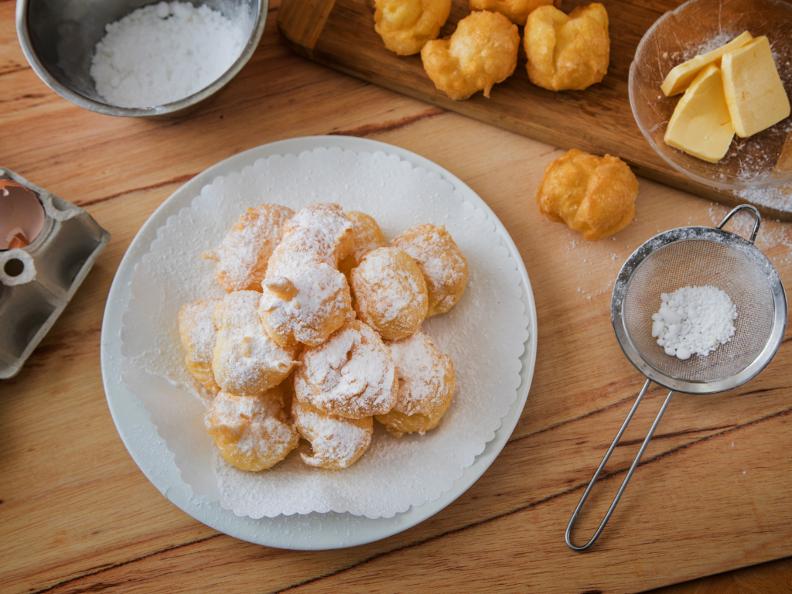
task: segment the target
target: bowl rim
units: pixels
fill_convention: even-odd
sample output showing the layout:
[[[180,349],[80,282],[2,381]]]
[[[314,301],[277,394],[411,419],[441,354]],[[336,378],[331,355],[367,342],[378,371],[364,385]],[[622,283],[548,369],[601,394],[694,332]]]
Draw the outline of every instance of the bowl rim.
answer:
[[[637,102],[634,89],[636,82],[638,66],[637,61],[638,57],[644,50],[660,24],[672,16],[682,12],[694,4],[709,2],[714,0],[689,0],[661,15],[645,32],[636,47],[630,66],[628,76],[628,98],[633,118],[642,135],[657,155],[675,170],[704,186],[737,193],[743,191],[768,188],[784,187],[790,183],[788,179],[763,176],[757,180],[748,178],[741,180],[737,178],[721,181],[711,177],[703,176],[689,169],[670,157],[662,150],[646,128],[640,122],[637,111]],[[792,3],[785,0],[762,0],[767,3],[786,7],[792,14]]]
[[[269,0],[256,0],[258,10],[254,17],[255,23],[247,42],[239,56],[221,76],[207,86],[184,98],[161,105],[143,108],[123,107],[92,99],[71,89],[59,81],[39,59],[33,45],[28,27],[29,13],[29,0],[18,0],[16,6],[16,32],[24,56],[36,75],[54,92],[79,107],[105,115],[141,118],[159,117],[176,114],[198,104],[216,93],[225,86],[234,78],[250,59],[258,46],[265,28],[269,6]]]

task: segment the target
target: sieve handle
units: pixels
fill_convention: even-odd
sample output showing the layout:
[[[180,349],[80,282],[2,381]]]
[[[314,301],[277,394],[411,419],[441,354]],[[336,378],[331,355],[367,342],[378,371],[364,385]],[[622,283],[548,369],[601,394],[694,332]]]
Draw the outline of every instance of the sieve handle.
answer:
[[[760,212],[753,206],[746,204],[742,204],[734,208],[728,213],[717,227],[718,229],[722,229],[734,215],[743,210],[745,210],[753,216],[755,221],[754,226],[750,235],[749,242],[754,243],[762,221]]]
[[[572,541],[572,531],[580,513],[601,473],[633,417],[652,382],[647,379],[625,419],[583,493],[581,498],[571,516],[565,532],[565,541],[568,547],[575,551],[580,552],[587,550],[594,544],[601,534],[619,502],[646,449],[656,430],[674,392],[670,390],[643,441],[612,501],[602,520],[591,538],[584,545],[575,545]]]

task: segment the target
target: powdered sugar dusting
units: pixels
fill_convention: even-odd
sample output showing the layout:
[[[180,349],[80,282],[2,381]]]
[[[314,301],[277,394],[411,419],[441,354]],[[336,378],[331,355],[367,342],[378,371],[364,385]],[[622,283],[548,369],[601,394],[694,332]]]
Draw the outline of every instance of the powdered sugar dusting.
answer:
[[[293,428],[285,421],[278,401],[268,397],[244,396],[232,395],[222,391],[211,401],[205,417],[205,425],[210,432],[215,433],[219,432],[232,436],[240,453],[245,454],[256,452],[264,454],[286,448],[290,449],[295,437]]]
[[[182,305],[179,314],[179,321],[182,334],[190,344],[186,345],[190,358],[194,361],[202,363],[211,363],[216,336],[216,332],[214,324],[214,311],[219,300],[199,300]]]
[[[241,170],[214,179],[190,204],[164,223],[134,272],[123,305],[122,353],[129,375],[154,374],[186,387],[173,393],[167,408],[157,405],[142,392],[139,396],[187,484],[196,498],[216,501],[237,515],[255,518],[334,511],[376,518],[387,517],[433,500],[449,490],[495,435],[505,415],[510,415],[521,383],[522,355],[529,337],[528,288],[522,283],[519,265],[491,212],[467,189],[392,153],[319,148],[302,153],[268,156]],[[195,408],[189,390],[192,380],[184,369],[175,321],[179,305],[199,297],[218,295],[210,265],[196,265],[195,255],[218,245],[243,208],[259,206],[262,196],[297,210],[316,201],[337,201],[347,209],[371,213],[391,237],[423,221],[446,226],[469,261],[470,277],[465,297],[447,314],[429,319],[424,330],[456,362],[458,391],[440,426],[424,436],[396,438],[379,428],[365,456],[343,472],[325,472],[306,466],[298,455],[291,455],[270,472],[252,473],[235,470],[215,455],[212,448],[195,448],[195,433],[183,430]]]
[[[368,325],[356,321],[341,329],[319,348],[305,350],[301,360],[302,364],[295,377],[295,390],[298,399],[309,403],[316,407],[344,417],[359,418],[385,413],[391,410],[396,400],[395,383],[395,368],[388,350],[379,337]]]
[[[361,301],[365,301],[365,309],[371,309],[379,323],[389,323],[411,310],[426,311],[427,299],[426,287],[422,278],[417,278],[398,263],[398,248],[379,248],[367,254],[360,266],[353,273],[354,283],[365,285],[364,293],[372,293],[366,296],[356,289],[356,298],[360,307]]]
[[[295,403],[292,410],[296,425],[302,436],[310,442],[312,453],[301,453],[302,461],[311,466],[331,466],[337,468],[346,468],[359,458],[371,443],[373,431],[373,423],[370,418],[360,421],[356,421],[319,413],[310,407]]]
[[[464,256],[444,228],[429,224],[423,224],[407,230],[393,240],[393,244],[402,249],[415,259],[424,274],[429,292],[431,311],[443,311],[452,305],[451,299],[454,289],[465,282],[467,275],[467,263]]]
[[[282,276],[268,275],[261,298],[260,307],[265,324],[277,334],[287,336],[292,335],[299,342],[305,344],[321,344],[332,331],[353,317],[349,287],[343,274],[327,263],[321,262],[304,262],[295,260],[291,266],[284,266],[274,269],[283,272]],[[273,290],[278,283],[288,283],[295,293],[289,297],[283,296]],[[294,258],[303,258],[300,254]]]
[[[236,394],[256,394],[277,384],[288,374],[294,364],[293,354],[277,345],[266,335],[258,317],[259,294],[253,291],[238,291],[227,295],[217,309],[215,321],[218,328],[217,340],[214,351],[213,368],[217,383],[223,390]]]
[[[217,260],[216,272],[218,281],[229,291],[242,290],[261,290],[260,284],[263,279],[270,256],[281,239],[284,223],[294,214],[291,209],[278,205],[264,204],[254,208],[248,209],[227,234],[216,250],[207,254],[207,258]]]
[[[395,410],[407,415],[428,414],[435,409],[443,398],[447,396],[446,376],[452,364],[449,358],[441,353],[424,333],[420,332],[407,339],[391,343],[390,347],[397,369],[399,380],[399,396]]]

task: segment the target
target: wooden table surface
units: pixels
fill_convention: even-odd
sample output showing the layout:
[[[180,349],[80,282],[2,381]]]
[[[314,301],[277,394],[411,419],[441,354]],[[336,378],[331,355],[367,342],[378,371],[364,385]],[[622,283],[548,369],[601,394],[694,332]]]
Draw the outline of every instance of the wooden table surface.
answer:
[[[0,383],[0,591],[123,592],[312,590],[317,591],[628,591],[668,585],[792,555],[792,508],[790,368],[792,349],[789,332],[774,362],[755,380],[732,393],[705,398],[676,397],[622,503],[596,550],[580,556],[563,545],[563,527],[592,469],[627,410],[641,379],[620,353],[608,319],[611,282],[623,259],[648,236],[671,226],[716,222],[724,208],[641,179],[637,221],[614,239],[589,244],[538,215],[532,197],[545,165],[560,153],[556,149],[324,69],[290,53],[275,33],[275,14],[252,61],[220,96],[183,120],[150,122],[105,117],[77,109],[48,90],[25,64],[13,31],[14,1],[0,0],[0,164],[85,207],[114,237],[71,305],[16,379]],[[265,142],[306,134],[346,134],[369,137],[402,146],[434,160],[463,179],[491,205],[517,242],[533,283],[539,315],[539,355],[528,405],[506,448],[482,478],[454,504],[421,525],[377,543],[340,551],[292,552],[251,545],[218,533],[179,511],[148,482],[125,451],[105,405],[98,355],[103,308],[114,272],[131,239],[152,211],[186,180],[221,159]],[[673,592],[792,591],[792,563],[779,561],[672,588]],[[660,400],[655,391],[617,451],[593,505],[600,512],[624,472],[636,444]],[[769,221],[759,242],[792,285],[792,231]],[[584,517],[583,531],[595,525],[595,512]]]

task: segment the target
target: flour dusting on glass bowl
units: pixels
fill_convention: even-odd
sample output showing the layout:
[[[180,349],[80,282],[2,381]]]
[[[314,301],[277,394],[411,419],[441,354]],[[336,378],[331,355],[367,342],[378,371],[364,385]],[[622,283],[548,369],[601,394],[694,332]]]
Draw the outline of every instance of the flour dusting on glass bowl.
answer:
[[[755,37],[765,35],[769,39],[776,66],[788,96],[792,97],[792,3],[782,0],[691,0],[662,16],[646,33],[639,44],[629,72],[629,94],[632,111],[639,128],[651,146],[669,165],[696,181],[707,186],[734,192],[737,196],[772,207],[782,206],[771,202],[775,199],[792,201],[792,118],[787,118],[767,129],[748,138],[735,137],[725,157],[717,163],[710,163],[686,154],[665,144],[663,139],[667,125],[680,96],[665,97],[659,86],[673,67],[697,55],[719,47],[744,31],[748,31]]]
[[[263,33],[267,12],[268,0],[213,0],[150,2],[143,0],[88,0],[65,2],[53,2],[46,0],[19,0],[16,13],[17,31],[24,54],[33,69],[46,84],[60,95],[78,106],[109,115],[144,117],[171,115],[182,112],[216,93],[236,75],[253,54]]]

